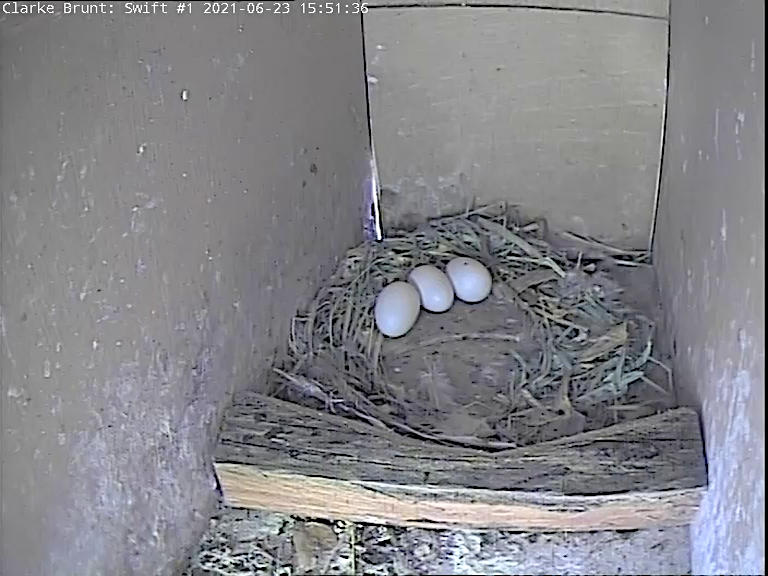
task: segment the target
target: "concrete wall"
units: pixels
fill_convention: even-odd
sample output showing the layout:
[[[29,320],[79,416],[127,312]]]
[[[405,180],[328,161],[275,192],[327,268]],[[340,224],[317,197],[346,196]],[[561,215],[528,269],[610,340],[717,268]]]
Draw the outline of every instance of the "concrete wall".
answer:
[[[252,384],[285,331],[290,314],[348,246],[360,239],[364,176],[368,168],[366,111],[359,17],[208,16],[74,17],[13,18],[0,23],[0,173],[2,245],[2,530],[2,576],[171,574],[205,525],[215,486],[208,457],[220,409],[232,390]]]
[[[574,10],[589,12],[607,12],[619,14],[649,16],[666,18],[668,14],[668,0],[371,0],[367,3],[370,7],[425,6],[464,6],[533,7],[551,9]]]
[[[654,0],[623,0],[619,2],[565,1],[536,1],[543,8],[490,6],[444,7],[426,1],[427,7],[396,8],[390,1],[371,9],[364,17],[373,134],[382,186],[382,210],[384,225],[389,228],[464,210],[473,200],[481,204],[502,200],[521,207],[529,216],[545,216],[553,227],[592,235],[611,242],[644,249],[649,247],[659,174],[667,62],[667,3]]]
[[[656,243],[656,257],[668,319],[667,331],[674,341],[676,378],[684,399],[701,407],[709,467],[710,489],[692,533],[693,573],[764,574],[765,501],[764,390],[765,235],[764,28],[765,4],[761,1],[673,0],[671,4],[671,66],[667,134]]]

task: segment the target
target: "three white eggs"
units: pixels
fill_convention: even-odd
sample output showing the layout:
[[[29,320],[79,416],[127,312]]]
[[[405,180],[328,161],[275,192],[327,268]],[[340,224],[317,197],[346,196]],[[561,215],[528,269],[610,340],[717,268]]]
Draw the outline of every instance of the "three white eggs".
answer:
[[[476,260],[460,256],[450,261],[446,267],[446,273],[432,265],[422,265],[413,269],[408,277],[408,282],[397,281],[386,286],[379,294],[376,301],[374,314],[376,325],[384,336],[395,338],[404,335],[412,328],[418,318],[421,307],[428,311],[438,313],[448,311],[454,303],[454,297],[469,303],[482,302],[491,292],[492,280],[491,275],[486,267]]]

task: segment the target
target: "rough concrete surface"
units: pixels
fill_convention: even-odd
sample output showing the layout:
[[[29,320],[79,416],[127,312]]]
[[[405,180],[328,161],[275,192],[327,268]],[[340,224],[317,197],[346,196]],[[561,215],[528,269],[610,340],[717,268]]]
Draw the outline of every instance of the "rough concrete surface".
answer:
[[[669,0],[370,0],[366,3],[372,7],[413,6],[446,6],[453,5],[470,6],[474,5],[507,7],[511,6],[534,7],[546,9],[559,9],[598,12],[611,12],[661,18],[667,17]]]
[[[489,7],[429,7],[425,8],[379,8],[366,13],[364,20],[372,127],[382,187],[383,226],[390,228],[460,211],[474,201],[480,204],[503,200],[522,207],[529,216],[545,216],[555,229],[566,229],[634,248],[649,248],[660,160],[667,59],[667,21],[663,19],[565,10]]]
[[[710,489],[691,532],[694,573],[756,574],[765,572],[765,446],[765,355],[765,215],[765,91],[765,2],[755,0],[735,2],[676,0],[671,3],[671,73],[666,144],[655,253],[675,360],[676,381],[684,400],[701,408],[708,461]]]
[[[418,574],[504,574],[509,575],[564,574],[690,574],[690,558],[688,552],[688,530],[684,527],[636,531],[585,533],[519,533],[399,528],[368,524],[332,523],[225,507],[212,520],[184,576],[229,576],[315,574],[398,576]]]
[[[205,16],[21,16],[0,22],[0,171],[2,247],[1,353],[2,381],[2,540],[0,571],[4,576],[170,575],[204,528],[215,493],[209,458],[220,410],[232,391],[253,382],[278,343],[284,342],[288,319],[319,278],[334,268],[334,258],[360,239],[363,183],[368,169],[366,107],[359,17]]]

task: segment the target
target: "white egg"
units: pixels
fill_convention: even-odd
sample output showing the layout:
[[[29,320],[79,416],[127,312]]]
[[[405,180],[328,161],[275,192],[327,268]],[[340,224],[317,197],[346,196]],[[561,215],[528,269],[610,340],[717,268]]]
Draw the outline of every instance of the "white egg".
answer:
[[[398,337],[407,333],[417,320],[420,310],[420,299],[419,294],[415,287],[408,283],[398,281],[390,284],[383,289],[377,297],[375,307],[375,319],[377,327],[386,337]]]
[[[447,275],[436,267],[431,265],[422,265],[413,269],[409,275],[408,279],[416,288],[419,292],[423,308],[432,312],[443,312],[448,310],[452,305],[454,301],[454,291],[450,280]]]
[[[453,286],[457,298],[469,303],[476,303],[482,301],[489,295],[492,285],[492,278],[490,273],[486,267],[476,260],[464,257],[460,257],[452,260],[447,264],[446,271],[448,276]]]

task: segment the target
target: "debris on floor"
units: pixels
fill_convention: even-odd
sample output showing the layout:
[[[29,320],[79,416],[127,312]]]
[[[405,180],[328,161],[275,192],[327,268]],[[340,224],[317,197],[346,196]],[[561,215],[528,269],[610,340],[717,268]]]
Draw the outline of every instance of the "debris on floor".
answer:
[[[424,574],[638,574],[690,574],[688,527],[645,530],[553,534],[438,530],[302,520],[278,514],[223,507],[213,520],[189,566],[182,576],[237,576],[348,575],[392,576]]]

